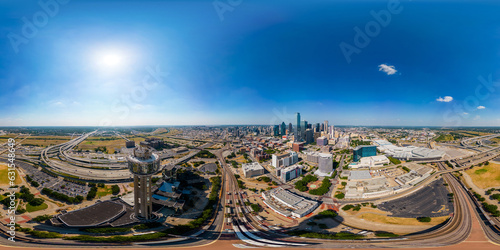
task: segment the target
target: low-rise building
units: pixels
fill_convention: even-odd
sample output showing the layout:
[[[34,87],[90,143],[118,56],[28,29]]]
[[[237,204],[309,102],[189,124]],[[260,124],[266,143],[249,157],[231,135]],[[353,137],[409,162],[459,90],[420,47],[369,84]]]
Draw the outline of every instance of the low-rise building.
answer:
[[[243,172],[245,177],[248,178],[254,177],[256,176],[263,175],[264,173],[264,168],[257,162],[253,162],[251,163],[247,163],[242,165]]]
[[[130,141],[126,141],[126,142],[125,145],[126,143],[126,148],[131,148],[135,147],[135,141],[129,140]]]
[[[300,218],[305,216],[311,213],[318,207],[319,203],[316,201],[309,200],[282,188],[283,187],[279,187],[265,192],[261,195],[264,199],[264,203],[270,208],[277,213],[287,217]]]
[[[292,150],[296,152],[298,152],[302,150],[303,150],[304,146],[304,143],[302,142],[294,142],[292,146]]]
[[[384,155],[380,155],[378,156],[364,157],[359,160],[359,162],[357,162],[349,164],[349,169],[358,169],[379,167],[383,167],[385,163],[386,164],[390,164],[390,160]]]
[[[361,146],[357,146],[353,151],[353,161],[357,162],[358,161],[363,157],[377,156],[377,147],[375,146],[367,145],[363,145]]]

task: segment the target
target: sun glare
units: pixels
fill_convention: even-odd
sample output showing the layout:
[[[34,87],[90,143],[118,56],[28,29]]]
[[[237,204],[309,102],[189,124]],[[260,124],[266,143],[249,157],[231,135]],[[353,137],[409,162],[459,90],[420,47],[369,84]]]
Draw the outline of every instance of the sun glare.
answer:
[[[100,59],[100,64],[107,67],[116,67],[122,64],[123,59],[121,55],[113,53],[108,53],[110,54],[104,54]]]
[[[96,66],[101,70],[108,72],[113,72],[117,71],[122,70],[128,65],[130,60],[129,55],[123,51],[119,50],[102,50],[94,52],[93,60]]]

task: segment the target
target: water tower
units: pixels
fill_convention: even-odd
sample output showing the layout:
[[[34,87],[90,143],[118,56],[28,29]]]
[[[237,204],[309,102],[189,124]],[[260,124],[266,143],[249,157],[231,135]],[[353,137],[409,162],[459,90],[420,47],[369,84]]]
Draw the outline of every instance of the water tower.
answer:
[[[134,149],[133,154],[128,156],[127,158],[129,170],[134,176],[134,209],[136,218],[146,220],[150,220],[152,217],[152,196],[151,187],[152,183],[151,179],[152,175],[156,174],[160,169],[160,160],[157,154],[152,153],[152,149],[146,146],[141,145]]]

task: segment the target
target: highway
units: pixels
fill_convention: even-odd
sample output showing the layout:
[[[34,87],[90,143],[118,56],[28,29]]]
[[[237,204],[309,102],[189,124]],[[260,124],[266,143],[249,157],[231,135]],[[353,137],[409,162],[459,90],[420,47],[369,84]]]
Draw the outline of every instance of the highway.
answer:
[[[69,141],[58,145],[50,146],[41,151],[41,160],[48,166],[58,173],[70,177],[74,176],[83,180],[92,180],[112,182],[123,182],[132,180],[132,175],[129,171],[125,162],[106,160],[93,160],[70,156],[67,152],[97,131],[93,131]],[[169,164],[178,164],[188,160],[198,153],[202,149],[206,147],[210,147],[213,143],[207,143],[192,151],[187,155],[173,161]],[[160,156],[160,158],[165,158],[173,156],[167,153]],[[61,160],[54,160],[50,157],[59,156]]]

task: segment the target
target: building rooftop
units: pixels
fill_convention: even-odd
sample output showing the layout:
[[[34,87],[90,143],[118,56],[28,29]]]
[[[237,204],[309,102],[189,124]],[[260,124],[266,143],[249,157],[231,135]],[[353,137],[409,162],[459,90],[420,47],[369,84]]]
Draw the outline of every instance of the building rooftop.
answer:
[[[58,217],[65,225],[72,227],[86,227],[97,226],[108,222],[122,215],[126,210],[125,205],[121,203],[107,200],[107,201],[99,202],[91,206],[73,211],[63,214]]]
[[[366,170],[362,170],[358,171],[350,171],[349,178],[349,180],[364,180],[371,179],[372,177],[370,173],[370,171]]]
[[[207,163],[205,164],[199,168],[200,171],[205,172],[215,172],[217,169],[217,165],[214,163]]]
[[[323,153],[315,151],[307,151],[305,152],[304,153],[304,154],[309,155],[323,157],[329,158],[327,157],[332,157],[332,154],[327,153]]]
[[[268,191],[269,195],[278,201],[282,205],[286,206],[288,208],[281,208],[281,210],[292,212],[292,211],[298,214],[302,214],[312,207],[317,205],[316,201],[309,200],[282,188],[283,187],[279,187]]]
[[[362,148],[373,147],[377,147],[374,145],[360,145],[356,147],[355,146],[354,150],[358,150]]]
[[[247,163],[242,165],[243,171],[247,171],[258,170],[263,170],[263,167],[257,162],[253,162],[251,163]]]
[[[170,182],[163,182],[161,186],[159,188],[160,191],[168,193],[174,193],[173,188],[175,188],[177,189],[180,184],[180,182],[168,183]]]

